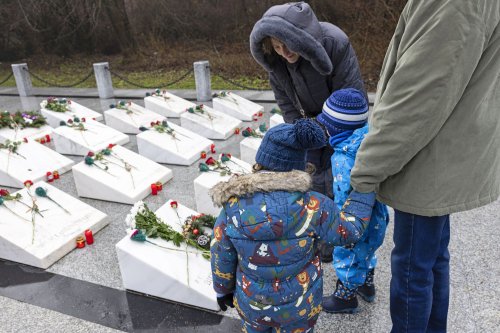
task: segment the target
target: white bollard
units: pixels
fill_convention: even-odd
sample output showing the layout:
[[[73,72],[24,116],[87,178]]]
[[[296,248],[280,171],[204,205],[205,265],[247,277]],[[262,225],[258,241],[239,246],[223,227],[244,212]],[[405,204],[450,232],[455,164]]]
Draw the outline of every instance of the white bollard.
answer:
[[[114,94],[112,82],[111,75],[110,71],[108,70],[109,66],[108,62],[104,62],[100,63],[94,63],[93,65],[95,76],[99,97],[99,98],[104,99],[110,98],[114,97]]]
[[[199,61],[194,63],[194,70],[197,98],[198,101],[210,101],[212,97],[211,96],[211,83],[209,61]]]
[[[32,96],[33,94],[32,84],[29,72],[27,71],[28,67],[26,63],[22,63],[20,64],[13,64],[11,65],[15,79],[18,92],[19,96]]]

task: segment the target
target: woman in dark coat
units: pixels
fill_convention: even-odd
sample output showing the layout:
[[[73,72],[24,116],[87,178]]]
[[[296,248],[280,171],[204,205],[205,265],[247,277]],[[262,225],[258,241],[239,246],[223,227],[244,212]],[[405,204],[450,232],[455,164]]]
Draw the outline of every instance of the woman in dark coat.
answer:
[[[308,4],[303,2],[298,2],[272,6],[255,25],[250,36],[250,46],[252,54],[256,61],[269,72],[271,86],[286,123],[293,123],[296,119],[306,117],[315,117],[321,113],[323,104],[332,92],[344,88],[355,88],[365,92],[356,55],[345,33],[332,23],[320,22]],[[332,198],[332,177],[330,159],[332,152],[330,146],[308,152],[308,161],[316,166],[316,172],[313,178],[313,189]]]

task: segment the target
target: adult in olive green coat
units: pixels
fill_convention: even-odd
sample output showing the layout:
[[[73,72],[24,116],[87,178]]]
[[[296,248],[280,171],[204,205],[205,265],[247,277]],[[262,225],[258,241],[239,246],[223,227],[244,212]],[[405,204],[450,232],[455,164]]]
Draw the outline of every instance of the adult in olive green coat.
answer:
[[[394,250],[392,254],[391,311],[394,332],[442,332],[446,330],[449,284],[449,214],[474,208],[498,199],[500,188],[500,0],[409,0],[402,13],[384,61],[373,112],[370,119],[370,131],[361,144],[351,176],[351,184],[358,192],[378,192],[378,200],[395,208]]]

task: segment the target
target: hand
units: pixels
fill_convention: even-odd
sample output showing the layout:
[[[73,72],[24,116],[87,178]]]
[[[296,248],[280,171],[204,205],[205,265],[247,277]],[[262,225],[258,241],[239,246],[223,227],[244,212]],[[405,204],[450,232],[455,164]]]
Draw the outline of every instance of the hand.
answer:
[[[228,306],[232,308],[234,308],[233,300],[234,294],[235,293],[231,293],[223,296],[217,297],[217,302],[222,311],[226,311]]]
[[[343,206],[340,215],[341,222],[346,223],[352,223],[358,231],[357,240],[353,239],[353,243],[357,242],[368,226],[372,214],[372,210],[375,203],[375,199],[376,197],[375,192],[363,193],[358,192],[353,190],[350,194]]]

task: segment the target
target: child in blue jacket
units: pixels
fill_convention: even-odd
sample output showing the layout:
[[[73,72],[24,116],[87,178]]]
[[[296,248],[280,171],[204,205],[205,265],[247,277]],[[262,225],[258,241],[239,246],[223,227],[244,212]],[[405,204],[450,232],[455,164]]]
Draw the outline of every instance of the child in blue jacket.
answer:
[[[302,119],[293,124],[281,124],[270,129],[263,139],[256,156],[253,174],[234,176],[228,181],[217,184],[210,192],[214,203],[223,207],[214,227],[214,239],[211,245],[211,258],[214,288],[218,295],[217,301],[222,310],[235,306],[241,317],[244,332],[312,332],[318,316],[322,308],[322,270],[318,246],[324,242],[339,246],[351,246],[358,241],[367,226],[375,199],[375,193],[363,194],[353,192],[340,211],[328,197],[311,190],[311,174],[304,171],[306,164],[305,154],[307,149],[319,148],[326,143],[324,132],[314,120]]]
[[[375,251],[382,245],[388,221],[388,211],[385,205],[376,200],[369,224],[360,241],[353,248],[335,247],[333,255],[333,264],[338,278],[335,292],[323,300],[323,308],[326,312],[335,313],[353,313],[358,311],[357,293],[368,302],[373,302],[375,298],[374,271],[377,261]],[[352,190],[350,183],[350,173],[355,161],[357,151],[368,130],[367,118],[368,114],[368,105],[364,95],[356,89],[349,88],[335,91],[324,104],[322,113],[317,117],[318,121],[324,125],[330,137],[329,142],[334,150],[331,160],[332,164],[334,201],[338,208],[343,206]]]

